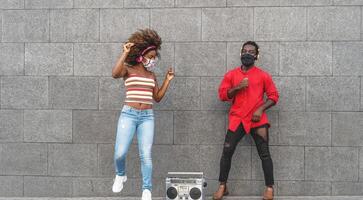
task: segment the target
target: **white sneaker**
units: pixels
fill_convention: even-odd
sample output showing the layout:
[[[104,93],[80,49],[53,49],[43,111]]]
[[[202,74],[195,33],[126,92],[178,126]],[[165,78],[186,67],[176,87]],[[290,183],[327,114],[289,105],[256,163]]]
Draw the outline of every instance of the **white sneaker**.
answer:
[[[146,189],[144,190],[143,191],[142,196],[142,200],[152,200],[152,195],[150,190]]]
[[[112,190],[114,193],[118,193],[122,191],[123,187],[123,183],[127,181],[127,176],[119,176],[117,174],[114,180],[114,183],[112,189]]]

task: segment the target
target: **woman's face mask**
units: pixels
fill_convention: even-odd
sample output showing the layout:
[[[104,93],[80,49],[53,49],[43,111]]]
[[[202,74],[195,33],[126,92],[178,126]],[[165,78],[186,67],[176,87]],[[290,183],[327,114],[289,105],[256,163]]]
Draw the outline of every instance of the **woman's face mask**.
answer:
[[[155,68],[157,63],[157,58],[153,59],[151,59],[145,57],[143,58],[147,61],[145,62],[143,62],[144,67],[149,71],[152,71],[150,72],[154,71]]]

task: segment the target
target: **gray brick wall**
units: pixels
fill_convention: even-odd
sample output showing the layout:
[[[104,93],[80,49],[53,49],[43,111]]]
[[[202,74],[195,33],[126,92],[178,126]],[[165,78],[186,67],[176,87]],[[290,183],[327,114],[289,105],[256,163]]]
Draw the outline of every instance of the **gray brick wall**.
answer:
[[[161,53],[162,59],[156,73],[161,81],[168,66],[174,66],[176,75],[166,96],[160,104],[155,105],[156,121],[156,133],[153,151],[154,163],[154,196],[164,196],[164,177],[168,171],[204,171],[209,182],[208,195],[217,187],[219,163],[227,121],[228,104],[217,100],[217,88],[225,72],[239,64],[239,50],[243,41],[255,40],[261,45],[261,57],[258,64],[272,75],[281,94],[279,105],[267,112],[272,123],[271,134],[271,150],[274,161],[277,195],[363,195],[363,87],[363,0],[152,0],[0,0],[0,135],[0,197],[23,196],[29,197],[46,196],[116,196],[110,191],[114,174],[113,163],[113,146],[116,124],[124,95],[123,81],[111,79],[111,70],[121,50],[121,45],[131,33],[140,28],[150,27],[158,31],[164,41]],[[245,137],[237,149],[231,172],[230,188],[232,195],[259,195],[264,184],[260,160],[250,137]],[[129,178],[122,195],[140,196],[141,178],[136,139],[128,155],[127,165]]]

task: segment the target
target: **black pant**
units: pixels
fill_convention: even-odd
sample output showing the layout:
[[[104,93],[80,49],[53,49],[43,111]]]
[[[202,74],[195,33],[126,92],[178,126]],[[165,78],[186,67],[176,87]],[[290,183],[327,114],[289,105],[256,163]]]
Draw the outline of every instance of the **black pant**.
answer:
[[[251,135],[255,142],[259,156],[262,162],[263,172],[264,172],[265,184],[266,186],[270,186],[274,185],[273,168],[273,163],[270,155],[268,143],[268,124],[255,128],[251,129]],[[228,129],[225,139],[223,151],[220,163],[220,169],[219,182],[227,182],[228,177],[231,166],[231,160],[237,145],[242,138],[246,134],[242,124],[242,122],[234,133]],[[257,128],[266,128],[267,134],[265,138],[261,136],[257,133]]]

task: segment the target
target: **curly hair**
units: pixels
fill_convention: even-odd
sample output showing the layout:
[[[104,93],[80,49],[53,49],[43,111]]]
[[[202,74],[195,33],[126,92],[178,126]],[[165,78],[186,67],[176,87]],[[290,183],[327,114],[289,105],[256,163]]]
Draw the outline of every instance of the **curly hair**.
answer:
[[[145,28],[147,29],[140,29],[134,33],[128,38],[127,42],[134,43],[134,46],[132,46],[128,55],[126,59],[125,60],[126,63],[132,66],[133,66],[139,63],[138,61],[137,63],[137,58],[146,54],[150,51],[152,50],[156,50],[158,58],[159,57],[160,57],[158,50],[160,50],[162,41],[160,37],[157,32],[151,29]],[[155,46],[155,48],[153,48],[144,52],[142,51],[151,46]]]

